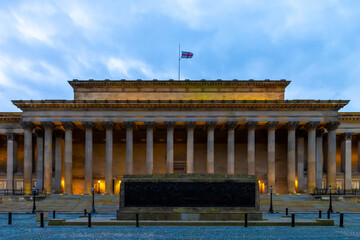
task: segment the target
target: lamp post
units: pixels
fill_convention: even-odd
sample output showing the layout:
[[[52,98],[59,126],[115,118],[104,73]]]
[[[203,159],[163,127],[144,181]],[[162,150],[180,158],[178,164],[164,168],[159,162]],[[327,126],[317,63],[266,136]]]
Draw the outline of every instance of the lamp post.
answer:
[[[273,209],[272,198],[272,194],[273,188],[271,185],[270,190],[270,204],[269,213],[274,213]]]
[[[333,213],[332,202],[332,188],[330,184],[329,188],[329,192],[330,196],[329,201],[329,207],[328,212]]]
[[[95,188],[93,186],[92,188],[92,209],[91,213],[94,214],[96,213],[94,201]]]
[[[35,200],[36,190],[37,190],[35,186],[32,188],[33,198],[33,207],[32,212],[34,215],[36,208],[36,204]]]

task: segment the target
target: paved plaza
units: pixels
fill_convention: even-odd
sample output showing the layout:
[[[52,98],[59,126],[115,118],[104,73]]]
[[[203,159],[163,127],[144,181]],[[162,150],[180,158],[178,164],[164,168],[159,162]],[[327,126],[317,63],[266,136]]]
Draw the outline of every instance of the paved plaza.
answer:
[[[335,226],[331,227],[273,227],[250,227],[246,228],[241,226],[221,227],[204,227],[194,226],[188,227],[166,226],[141,226],[137,228],[135,226],[94,226],[90,228],[86,226],[49,226],[45,225],[45,228],[40,228],[40,223],[35,221],[35,215],[29,214],[13,214],[13,225],[8,225],[7,218],[7,214],[0,214],[0,239],[99,239],[356,239],[360,238],[360,214],[345,214],[344,224],[344,228],[339,228],[339,215],[335,214],[331,216],[335,221]],[[55,218],[68,219],[77,218],[81,213],[76,214],[57,214]],[[312,219],[316,218],[318,214],[296,214],[297,217]],[[264,218],[268,219],[281,217],[282,214],[264,214]],[[110,217],[116,214],[102,214],[94,217]]]

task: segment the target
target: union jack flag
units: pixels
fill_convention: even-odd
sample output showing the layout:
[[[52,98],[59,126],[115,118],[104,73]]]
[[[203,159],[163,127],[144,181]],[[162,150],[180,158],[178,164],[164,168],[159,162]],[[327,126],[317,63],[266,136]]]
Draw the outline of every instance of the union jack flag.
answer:
[[[182,51],[181,59],[182,58],[192,58],[193,57],[193,53],[184,51]]]

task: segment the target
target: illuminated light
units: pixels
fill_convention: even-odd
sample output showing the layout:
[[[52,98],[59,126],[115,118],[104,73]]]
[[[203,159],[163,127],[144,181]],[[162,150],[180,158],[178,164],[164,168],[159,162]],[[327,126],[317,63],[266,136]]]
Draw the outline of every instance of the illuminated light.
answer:
[[[159,139],[159,141],[165,141],[165,139]]]
[[[142,142],[145,142],[147,140],[145,139],[141,139]]]
[[[99,183],[102,181],[98,180],[98,184]]]
[[[276,195],[279,195],[279,193],[276,193]]]

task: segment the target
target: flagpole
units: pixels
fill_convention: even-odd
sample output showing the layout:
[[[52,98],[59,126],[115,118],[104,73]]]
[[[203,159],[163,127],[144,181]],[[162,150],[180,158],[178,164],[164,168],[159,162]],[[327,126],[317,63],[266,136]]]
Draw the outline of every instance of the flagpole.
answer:
[[[179,57],[178,62],[179,60],[178,65],[178,80],[180,80],[180,59],[181,61],[180,54],[180,43],[179,46]]]

